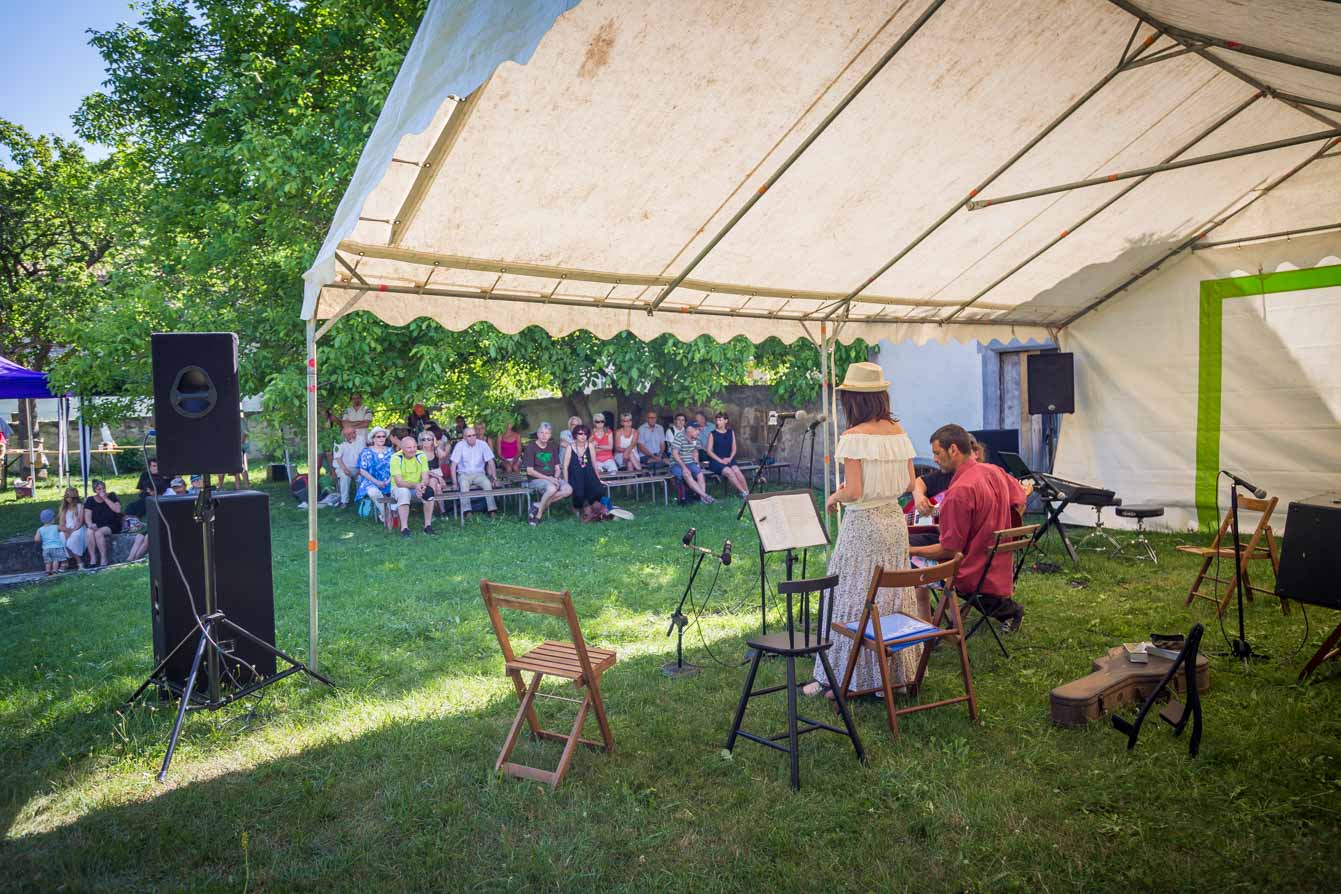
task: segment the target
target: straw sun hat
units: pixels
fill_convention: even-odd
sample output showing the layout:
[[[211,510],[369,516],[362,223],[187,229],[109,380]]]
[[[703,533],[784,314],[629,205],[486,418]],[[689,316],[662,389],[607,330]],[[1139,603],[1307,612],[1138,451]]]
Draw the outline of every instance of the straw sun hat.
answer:
[[[857,362],[849,365],[843,383],[837,386],[839,390],[858,392],[878,392],[885,391],[890,387],[890,383],[884,378],[883,371],[878,364],[867,362]]]

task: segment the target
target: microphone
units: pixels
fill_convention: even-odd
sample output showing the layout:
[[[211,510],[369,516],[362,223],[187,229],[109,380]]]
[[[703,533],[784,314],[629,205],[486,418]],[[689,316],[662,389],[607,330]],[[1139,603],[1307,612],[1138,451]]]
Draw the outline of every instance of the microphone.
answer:
[[[1267,493],[1264,488],[1256,487],[1252,484],[1244,479],[1226,470],[1221,470],[1220,474],[1225,476],[1231,480],[1235,485],[1243,488],[1251,493],[1256,499],[1264,499]]]
[[[690,527],[685,533],[682,539],[682,545],[687,547],[691,545],[696,536],[696,528]]]
[[[723,566],[730,566],[732,559],[732,543],[730,539],[726,539],[724,542],[721,556],[720,558]]]
[[[808,425],[807,432],[812,431],[827,421],[827,415],[822,414]]]
[[[770,426],[776,426],[782,421],[790,419],[794,419],[798,416],[796,412],[784,412],[780,413],[776,411],[769,411],[767,424]]]

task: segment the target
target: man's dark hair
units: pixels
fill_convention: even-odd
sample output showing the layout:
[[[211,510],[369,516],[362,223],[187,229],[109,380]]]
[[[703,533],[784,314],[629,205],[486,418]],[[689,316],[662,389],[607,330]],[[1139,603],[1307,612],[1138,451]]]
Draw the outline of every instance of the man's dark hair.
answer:
[[[895,420],[891,412],[888,391],[862,392],[839,390],[840,399],[848,426],[852,427],[873,420]]]
[[[958,447],[961,453],[965,455],[971,455],[974,439],[962,426],[955,424],[946,424],[937,429],[932,435],[930,441],[938,445],[944,450],[948,450],[952,445]]]

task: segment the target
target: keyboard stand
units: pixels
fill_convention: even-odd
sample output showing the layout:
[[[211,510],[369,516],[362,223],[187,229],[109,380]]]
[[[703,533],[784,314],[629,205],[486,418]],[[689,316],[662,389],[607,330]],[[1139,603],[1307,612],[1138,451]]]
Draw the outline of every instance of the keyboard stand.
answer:
[[[1031,552],[1037,551],[1041,553],[1042,549],[1040,543],[1049,529],[1055,528],[1058,532],[1064,548],[1073,563],[1078,563],[1077,553],[1067,534],[1065,526],[1060,517],[1062,513],[1071,503],[1071,499],[1061,498],[1045,499],[1047,517],[1045,521],[1035,532],[1028,546],[1020,552],[1014,571],[1014,579],[1017,581]]]

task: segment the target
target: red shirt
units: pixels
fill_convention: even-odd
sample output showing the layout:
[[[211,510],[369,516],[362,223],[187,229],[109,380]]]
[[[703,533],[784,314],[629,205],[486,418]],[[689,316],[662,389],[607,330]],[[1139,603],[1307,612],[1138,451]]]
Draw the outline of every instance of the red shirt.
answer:
[[[1019,522],[1012,516],[1011,509],[1022,512],[1027,498],[1020,484],[997,466],[978,462],[970,456],[956,471],[940,509],[940,545],[945,549],[963,554],[963,559],[954,583],[957,590],[967,593],[977,586],[995,540],[994,532],[1016,526]],[[1009,596],[1013,594],[1013,565],[1010,553],[995,557],[979,592],[990,595]]]
[[[595,458],[597,462],[605,462],[613,459],[613,434],[607,429],[602,437],[593,432],[590,437],[590,442],[595,448]]]

